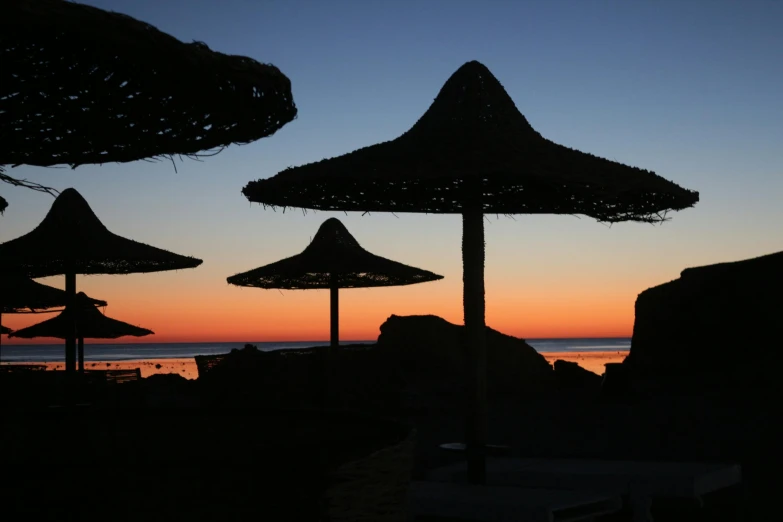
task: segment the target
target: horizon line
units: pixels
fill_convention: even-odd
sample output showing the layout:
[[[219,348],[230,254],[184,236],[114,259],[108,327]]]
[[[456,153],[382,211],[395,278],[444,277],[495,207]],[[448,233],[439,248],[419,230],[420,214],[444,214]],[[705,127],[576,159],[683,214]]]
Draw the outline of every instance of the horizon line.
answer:
[[[85,338],[85,345],[92,344],[224,344],[242,344],[285,343],[309,343],[330,344],[329,339],[321,340],[277,340],[255,341],[141,341],[110,339],[93,339]],[[631,340],[633,336],[594,336],[590,337],[578,336],[570,336],[566,337],[536,337],[526,338],[514,337],[525,342],[534,341],[569,340],[594,340],[601,339],[624,340]],[[3,342],[0,347],[13,346],[46,345],[55,345],[64,344],[65,340],[57,339],[57,342],[39,342],[31,339],[30,342]],[[377,343],[377,339],[345,339],[340,342],[353,343]]]

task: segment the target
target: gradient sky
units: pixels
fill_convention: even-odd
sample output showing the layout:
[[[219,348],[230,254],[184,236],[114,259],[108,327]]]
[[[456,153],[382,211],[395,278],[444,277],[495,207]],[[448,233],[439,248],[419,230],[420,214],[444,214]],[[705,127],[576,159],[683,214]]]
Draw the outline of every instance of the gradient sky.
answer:
[[[461,220],[459,216],[277,212],[249,203],[239,191],[250,180],[269,177],[285,168],[341,154],[401,135],[424,113],[448,77],[467,60],[479,60],[492,71],[536,130],[557,143],[653,171],[701,195],[701,202],[661,225],[626,223],[607,227],[588,217],[554,216],[489,217],[485,225],[487,325],[520,338],[630,336],[636,298],[644,289],[676,278],[685,267],[742,259],[783,250],[783,144],[783,1],[669,1],[355,0],[92,0],[84,3],[133,15],[184,41],[199,40],[224,53],[245,55],[277,66],[291,79],[299,116],[273,136],[245,146],[234,146],[204,161],[160,162],[57,168],[17,167],[8,173],[60,189],[76,187],[111,232],[205,261],[198,269],[124,276],[77,276],[77,289],[108,302],[107,315],[155,330],[148,342],[202,341],[320,340],[328,338],[328,292],[263,290],[228,286],[226,277],[300,252],[327,217],[338,216],[366,250],[446,276],[443,281],[388,289],[346,290],[341,293],[341,339],[374,339],[388,315],[433,314],[462,323]],[[48,195],[0,184],[0,192],[11,204],[0,219],[0,242],[32,231],[54,201]],[[12,329],[29,325],[47,316],[10,315],[2,319]],[[63,276],[39,280],[63,288]]]

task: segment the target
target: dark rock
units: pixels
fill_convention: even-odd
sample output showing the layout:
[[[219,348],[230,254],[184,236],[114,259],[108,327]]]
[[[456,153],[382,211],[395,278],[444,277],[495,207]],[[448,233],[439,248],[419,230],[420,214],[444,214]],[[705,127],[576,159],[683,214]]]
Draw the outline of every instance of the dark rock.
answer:
[[[174,373],[166,374],[154,374],[142,379],[142,388],[146,405],[153,407],[185,407],[196,406],[199,402],[194,381],[189,380],[178,374]]]
[[[467,380],[465,373],[466,349],[461,342],[465,326],[452,324],[441,318],[433,315],[417,316],[400,316],[392,315],[380,327],[381,332],[377,343],[379,348],[392,353],[400,365],[405,378],[420,390],[426,389],[448,393],[457,401],[464,401],[463,391]],[[507,335],[486,327],[488,393],[496,395],[524,393],[534,390],[549,389],[555,383],[552,368],[545,358],[523,340]]]
[[[709,377],[724,385],[731,382],[753,383],[768,367],[777,368],[783,360],[783,352],[780,348],[783,326],[783,251],[747,260],[685,269],[679,279],[648,289],[640,294],[636,302],[636,316],[630,353],[624,362],[636,376],[678,377],[682,378]]]
[[[571,362],[557,359],[553,364],[555,377],[560,388],[565,389],[571,389],[575,388],[594,391],[598,391],[601,387],[602,377],[592,372],[581,367],[575,362]]]

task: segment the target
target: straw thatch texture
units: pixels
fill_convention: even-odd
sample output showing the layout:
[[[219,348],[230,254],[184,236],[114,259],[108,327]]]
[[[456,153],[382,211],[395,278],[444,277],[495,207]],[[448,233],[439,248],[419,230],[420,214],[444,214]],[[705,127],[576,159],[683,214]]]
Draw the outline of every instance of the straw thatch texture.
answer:
[[[16,275],[5,273],[0,275],[0,313],[16,313],[65,306],[67,302],[67,295],[65,291],[39,283],[23,275]],[[83,306],[106,306],[107,302],[90,298],[81,293],[77,297],[83,296]]]
[[[549,141],[533,129],[498,81],[483,64],[473,61],[465,64],[451,76],[427,111],[411,129],[394,140],[366,147],[338,157],[284,170],[273,177],[248,183],[242,192],[251,201],[274,206],[349,211],[461,213],[469,203],[491,214],[584,214],[606,222],[634,220],[653,222],[664,220],[664,212],[692,207],[698,200],[698,193],[684,189],[651,172],[587,154]]]
[[[63,0],[5,0],[0,18],[0,137],[0,165],[102,164],[108,162],[125,162],[165,155],[193,154],[231,144],[246,144],[272,134],[297,116],[289,79],[273,65],[259,63],[251,58],[218,53],[199,42],[187,44],[129,16]]]
[[[133,336],[140,337],[155,333],[150,330],[132,325],[106,316],[93,306],[84,306],[84,301],[86,297],[83,293],[79,293],[81,305],[73,309],[67,308],[54,317],[28,327],[17,330],[11,334],[11,337],[27,338],[48,337],[65,339],[74,332],[74,323],[76,327],[76,337],[81,338],[93,338],[114,339],[125,336]]]
[[[152,272],[196,267],[201,264],[201,260],[176,254],[113,234],[99,220],[83,197],[75,189],[69,188],[60,194],[41,223],[29,233],[0,245],[0,268],[8,267],[34,278],[68,273],[83,274],[120,274]]]
[[[228,282],[235,285],[261,288],[298,289],[319,289],[330,288],[332,274],[336,279],[336,287],[341,288],[356,288],[409,285],[442,279],[442,276],[374,255],[362,248],[358,242],[338,219],[330,218],[323,223],[310,244],[300,254],[227,278]]]

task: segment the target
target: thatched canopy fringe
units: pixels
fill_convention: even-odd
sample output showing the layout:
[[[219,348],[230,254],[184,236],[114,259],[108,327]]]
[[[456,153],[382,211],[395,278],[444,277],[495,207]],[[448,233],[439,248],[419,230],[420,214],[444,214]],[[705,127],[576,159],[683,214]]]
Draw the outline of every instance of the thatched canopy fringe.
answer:
[[[0,11],[0,140],[0,165],[75,165],[125,162],[170,155],[192,155],[234,144],[245,144],[272,135],[297,115],[289,80],[277,67],[245,57],[216,53],[200,42],[187,44],[129,16],[63,0],[5,0]]]
[[[334,285],[338,288],[359,288],[408,285],[442,279],[442,276],[375,255],[365,250],[338,219],[330,218],[323,223],[310,244],[299,254],[228,278],[229,284],[262,288],[289,289],[326,289]]]
[[[121,274],[153,272],[196,267],[203,262],[199,259],[184,256],[122,237],[109,231],[101,222],[84,199],[75,189],[69,188],[60,194],[41,223],[29,233],[0,245],[0,268],[9,267],[30,277],[42,277],[69,273],[80,274]]]
[[[464,212],[463,184],[477,177],[482,211],[487,214],[583,214],[605,222],[629,221],[658,222],[666,218],[665,211],[692,207],[698,200],[698,192],[685,189],[649,171],[605,159],[557,144],[543,137],[531,126],[502,86],[486,67],[478,62],[467,62],[448,80],[428,110],[411,129],[396,139],[362,148],[341,156],[287,169],[270,178],[248,182],[242,193],[251,201],[268,205],[336,211],[446,213]]]
[[[57,288],[42,284],[25,276],[11,273],[2,273],[0,277],[0,313],[19,313],[29,311],[36,311],[50,308],[63,307],[67,304],[67,295],[65,291]],[[106,301],[91,298],[81,293],[76,297],[83,296],[83,301],[77,302],[81,306],[107,306]]]
[[[50,337],[64,339],[73,332],[73,325],[75,320],[77,336],[81,338],[97,338],[114,339],[125,336],[134,336],[138,337],[154,334],[151,330],[135,326],[106,316],[93,306],[79,306],[75,308],[68,307],[56,316],[31,326],[14,331],[10,336],[22,338]]]

